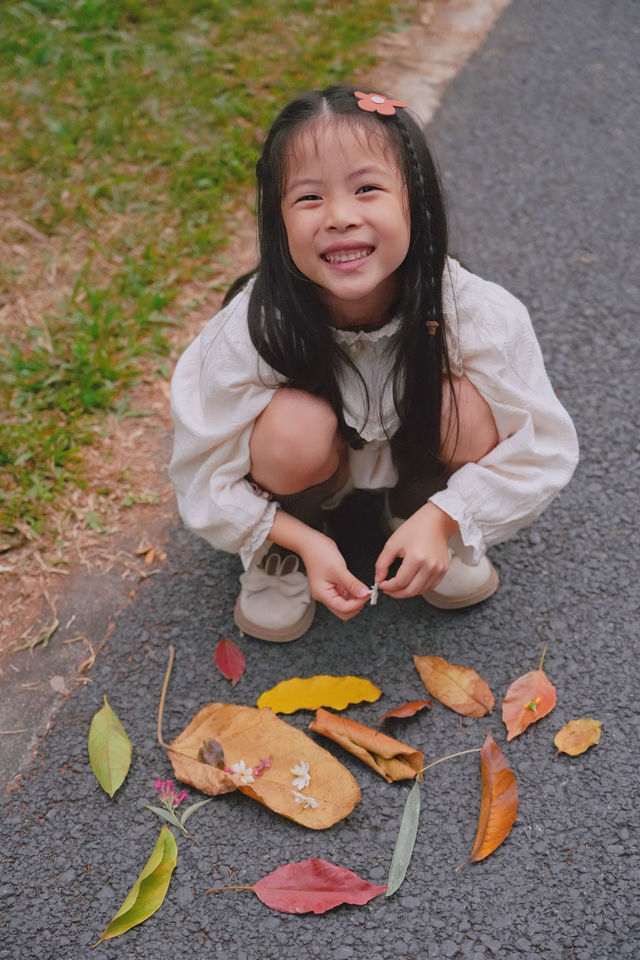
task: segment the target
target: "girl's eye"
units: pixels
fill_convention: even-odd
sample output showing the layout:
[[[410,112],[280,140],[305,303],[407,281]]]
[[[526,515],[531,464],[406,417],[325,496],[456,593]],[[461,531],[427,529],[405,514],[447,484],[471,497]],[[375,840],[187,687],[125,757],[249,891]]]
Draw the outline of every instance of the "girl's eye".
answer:
[[[375,185],[369,184],[370,185],[365,185],[358,189],[357,193],[364,193],[378,190],[380,188]]]
[[[308,194],[300,197],[296,201],[296,203],[304,202],[309,201],[316,201],[320,199],[319,195],[312,194]]]

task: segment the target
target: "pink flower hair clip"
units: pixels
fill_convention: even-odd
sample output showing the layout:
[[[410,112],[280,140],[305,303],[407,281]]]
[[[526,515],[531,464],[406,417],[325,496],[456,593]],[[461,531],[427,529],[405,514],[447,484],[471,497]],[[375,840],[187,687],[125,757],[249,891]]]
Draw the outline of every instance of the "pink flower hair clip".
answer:
[[[365,93],[355,90],[354,94],[358,101],[357,106],[368,112],[376,112],[384,116],[390,116],[395,115],[397,106],[403,108],[408,105],[401,101],[388,98],[380,94],[374,93]]]

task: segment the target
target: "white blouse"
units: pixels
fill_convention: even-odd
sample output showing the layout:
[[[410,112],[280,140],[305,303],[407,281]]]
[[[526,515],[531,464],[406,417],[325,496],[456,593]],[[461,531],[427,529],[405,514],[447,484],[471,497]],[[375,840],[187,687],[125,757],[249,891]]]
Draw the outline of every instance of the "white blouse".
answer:
[[[478,563],[488,547],[504,540],[539,515],[571,477],[578,459],[577,439],[571,419],[555,395],[544,368],[541,352],[526,307],[504,289],[470,273],[449,259],[443,283],[443,301],[452,374],[465,374],[491,406],[500,441],[481,461],[464,465],[451,476],[446,488],[429,499],[458,522],[460,530],[450,544],[466,563]],[[170,470],[183,522],[216,548],[239,554],[246,569],[264,544],[272,526],[277,503],[259,495],[245,478],[250,469],[249,441],[253,424],[285,379],[261,360],[251,341],[246,320],[251,283],[208,323],[179,359],[172,383],[172,412],[176,431]],[[393,360],[386,348],[400,321],[396,318],[375,332],[335,330],[334,335],[361,372],[372,400],[367,417],[361,388],[352,371],[345,370],[342,381],[345,420],[366,442],[362,450],[349,450],[351,475],[357,488],[375,489],[393,486],[398,481],[387,437],[393,435],[399,423],[387,377]]]

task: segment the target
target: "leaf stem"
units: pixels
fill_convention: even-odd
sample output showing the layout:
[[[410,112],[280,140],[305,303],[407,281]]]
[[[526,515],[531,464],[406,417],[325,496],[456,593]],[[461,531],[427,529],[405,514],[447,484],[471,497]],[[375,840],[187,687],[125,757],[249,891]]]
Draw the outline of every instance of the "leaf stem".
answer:
[[[169,645],[169,660],[161,693],[158,712],[157,737],[159,744],[166,749],[170,749],[164,741],[162,735],[162,724],[164,705],[169,681],[171,675],[175,652],[174,645]]]
[[[252,890],[255,888],[253,886],[245,885],[229,885],[215,888],[211,888],[205,891],[206,894],[228,890]]]
[[[538,668],[539,671],[542,670],[542,665],[546,654],[547,648],[546,644],[545,646],[542,653]]]
[[[481,748],[473,748],[461,751],[460,751],[444,757],[432,762],[421,769],[419,772],[420,775],[432,767],[447,760],[451,759],[467,754],[477,752],[481,752]]]

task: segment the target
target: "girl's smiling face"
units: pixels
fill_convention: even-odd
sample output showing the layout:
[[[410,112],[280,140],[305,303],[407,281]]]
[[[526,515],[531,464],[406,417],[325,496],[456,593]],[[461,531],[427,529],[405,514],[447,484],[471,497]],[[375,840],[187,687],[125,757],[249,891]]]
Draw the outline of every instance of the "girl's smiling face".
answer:
[[[291,257],[298,269],[319,288],[332,320],[336,326],[377,326],[387,321],[396,297],[396,272],[406,257],[410,241],[410,222],[406,187],[390,146],[378,137],[370,137],[347,124],[324,119],[294,138],[287,159],[282,205],[282,213]]]

